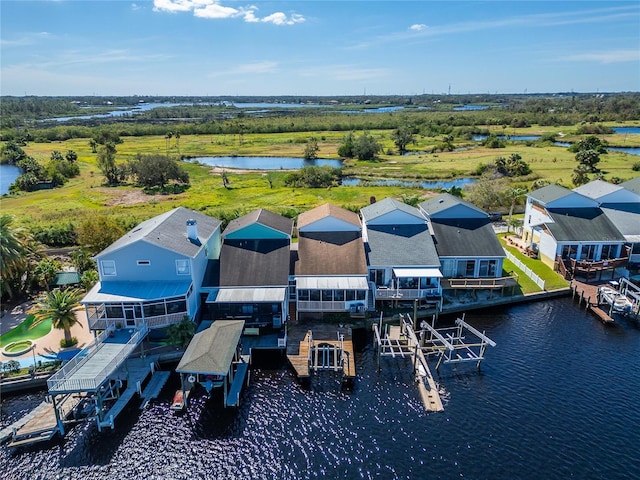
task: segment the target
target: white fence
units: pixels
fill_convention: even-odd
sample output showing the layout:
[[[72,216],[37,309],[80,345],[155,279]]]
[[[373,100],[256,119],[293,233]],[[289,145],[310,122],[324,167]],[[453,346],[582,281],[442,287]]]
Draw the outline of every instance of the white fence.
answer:
[[[512,254],[506,250],[505,251],[507,259],[511,261],[518,268],[524,272],[526,276],[530,278],[533,282],[543,290],[545,289],[545,281],[542,279],[523,263]]]

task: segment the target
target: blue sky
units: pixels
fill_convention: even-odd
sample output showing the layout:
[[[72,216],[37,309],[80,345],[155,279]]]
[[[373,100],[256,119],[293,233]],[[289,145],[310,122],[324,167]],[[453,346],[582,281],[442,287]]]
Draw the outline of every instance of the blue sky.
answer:
[[[408,95],[426,93],[523,93],[640,91],[640,2],[634,1],[419,1],[320,1],[154,0],[51,0],[47,1],[3,0],[0,4],[0,95],[219,95]]]

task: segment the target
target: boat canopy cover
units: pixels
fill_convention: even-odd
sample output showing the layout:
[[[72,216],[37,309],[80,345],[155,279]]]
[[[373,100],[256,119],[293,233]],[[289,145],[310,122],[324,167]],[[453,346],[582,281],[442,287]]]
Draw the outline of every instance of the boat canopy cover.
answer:
[[[431,277],[442,277],[442,274],[438,268],[394,268],[393,271],[394,275],[399,278],[405,278],[412,277],[410,278]]]
[[[244,327],[244,320],[217,320],[208,328],[196,334],[189,344],[176,369],[178,373],[213,375],[226,376],[230,370],[234,355]]]

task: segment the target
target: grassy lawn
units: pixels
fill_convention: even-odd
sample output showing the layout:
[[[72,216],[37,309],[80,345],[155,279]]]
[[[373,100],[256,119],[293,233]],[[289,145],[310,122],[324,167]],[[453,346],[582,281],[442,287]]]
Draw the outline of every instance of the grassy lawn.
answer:
[[[567,287],[569,286],[569,282],[546,265],[539,260],[531,258],[521,253],[517,248],[507,245],[504,239],[506,235],[501,233],[498,236],[503,246],[508,252],[512,254],[537,275],[545,281],[545,289],[549,291]],[[534,283],[519,269],[511,262],[505,258],[503,269],[507,271],[515,271],[519,276],[519,281],[523,293],[530,293],[542,290]]]
[[[29,315],[23,322],[13,329],[6,333],[0,336],[0,348],[10,343],[25,340],[35,340],[44,336],[51,332],[52,326],[51,320],[46,320],[37,325],[33,329],[29,329],[33,323],[35,318],[34,315]]]

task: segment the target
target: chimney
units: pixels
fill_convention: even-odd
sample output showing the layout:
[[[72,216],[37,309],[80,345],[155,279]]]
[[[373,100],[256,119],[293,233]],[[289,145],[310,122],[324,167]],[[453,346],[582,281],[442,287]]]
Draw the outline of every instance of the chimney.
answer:
[[[194,219],[190,219],[186,221],[187,235],[188,239],[193,240],[198,240],[198,236],[197,221]]]

